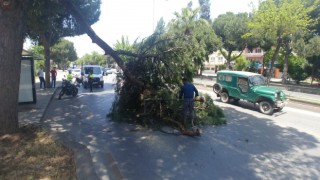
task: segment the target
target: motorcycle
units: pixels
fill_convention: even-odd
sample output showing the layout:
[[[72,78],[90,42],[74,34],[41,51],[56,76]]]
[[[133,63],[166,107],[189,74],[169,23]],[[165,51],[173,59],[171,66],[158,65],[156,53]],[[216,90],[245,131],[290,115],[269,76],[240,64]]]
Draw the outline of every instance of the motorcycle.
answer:
[[[70,81],[63,79],[62,84],[62,88],[59,94],[59,99],[58,97],[59,101],[64,94],[68,95],[72,95],[74,98],[78,93],[78,88],[76,88],[80,86],[79,85],[74,83],[71,83]]]

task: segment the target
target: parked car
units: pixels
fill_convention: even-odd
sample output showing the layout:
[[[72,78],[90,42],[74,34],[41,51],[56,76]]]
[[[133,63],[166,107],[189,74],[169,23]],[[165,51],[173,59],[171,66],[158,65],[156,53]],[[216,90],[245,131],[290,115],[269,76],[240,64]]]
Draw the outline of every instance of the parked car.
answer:
[[[112,74],[112,69],[107,67],[106,69],[105,67],[105,73],[108,74]]]
[[[71,71],[73,76],[76,77],[80,77],[81,75],[81,69],[72,69]]]
[[[93,85],[101,85],[99,86],[104,87],[104,81],[102,67],[98,65],[84,65],[82,71],[82,72],[84,76],[83,82],[84,88],[87,88],[89,86],[88,81],[88,76],[90,72],[93,72],[94,79],[93,81]]]
[[[236,71],[223,70],[217,72],[217,82],[213,85],[213,90],[221,100],[222,102],[226,103],[232,100],[236,102],[242,99],[251,102],[255,104],[258,103],[260,112],[264,114],[273,114],[274,110],[278,111],[282,110],[285,106],[286,95],[284,94],[282,90],[272,87],[267,86],[266,78],[259,74],[253,73],[252,72]]]

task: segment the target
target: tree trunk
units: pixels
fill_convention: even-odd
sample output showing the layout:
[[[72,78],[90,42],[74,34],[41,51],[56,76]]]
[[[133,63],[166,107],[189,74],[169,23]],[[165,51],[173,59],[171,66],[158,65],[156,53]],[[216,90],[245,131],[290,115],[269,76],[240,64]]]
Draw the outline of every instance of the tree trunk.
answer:
[[[227,61],[227,65],[229,70],[232,70],[231,61],[232,60],[231,57],[232,51],[228,51]]]
[[[133,76],[127,69],[123,61],[119,56],[117,52],[115,51],[105,42],[97,35],[86,21],[82,15],[76,7],[74,6],[70,0],[60,0],[60,3],[66,7],[66,9],[70,10],[71,13],[74,17],[82,26],[87,34],[91,39],[93,43],[95,43],[104,50],[106,54],[110,55],[116,62],[117,64],[128,78],[128,79],[136,85],[140,87],[144,86],[144,83]]]
[[[21,57],[25,32],[24,23],[24,13],[23,9],[27,0],[10,0],[8,1],[0,1],[0,33],[1,31],[0,40],[0,97],[1,101],[0,106],[0,134],[12,133],[17,132],[19,127],[18,116],[18,105],[19,89],[21,66]]]
[[[282,41],[282,39],[280,38],[278,38],[276,49],[272,57],[271,62],[271,66],[269,70],[268,81],[268,83],[270,79],[270,75],[272,75],[272,71],[274,66],[274,62],[275,62],[279,53]]]
[[[286,50],[284,60],[283,74],[282,79],[282,83],[285,84],[287,83],[288,75],[288,63],[289,55],[290,55],[292,51],[292,47],[291,49],[289,43],[290,42],[286,43]]]
[[[49,34],[41,34],[40,36],[41,38],[41,42],[44,47],[45,59],[45,69],[44,67],[45,75],[45,83],[46,81],[45,86],[46,88],[50,88],[51,87],[50,78],[50,63],[51,55],[50,51],[51,37],[49,36],[52,36],[48,33]]]
[[[314,78],[314,73],[315,71],[314,66],[316,65],[313,65],[312,67],[312,71],[311,75],[312,73],[311,78],[311,86],[313,84]]]

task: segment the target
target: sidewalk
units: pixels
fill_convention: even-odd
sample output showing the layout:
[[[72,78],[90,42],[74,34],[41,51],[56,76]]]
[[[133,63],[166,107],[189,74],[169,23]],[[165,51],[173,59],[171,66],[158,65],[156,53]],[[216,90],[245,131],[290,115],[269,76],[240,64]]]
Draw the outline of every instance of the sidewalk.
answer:
[[[56,93],[60,91],[61,80],[56,82],[56,88],[51,88],[41,89],[38,81],[35,82],[36,89],[37,103],[33,104],[25,104],[19,105],[19,110],[18,114],[19,122],[19,126],[25,126],[31,124],[42,125],[43,118],[45,114],[50,103],[54,97]],[[84,146],[74,141],[70,141],[67,136],[58,136],[54,134],[51,134],[62,144],[73,151],[76,167],[76,175],[78,180],[85,179],[94,179],[92,180],[98,179],[95,173],[93,168],[91,156],[89,150]],[[50,133],[50,131],[47,132]]]
[[[37,103],[33,104],[25,104],[19,105],[18,110],[19,127],[24,126],[30,124],[40,124],[41,121],[49,104],[52,99],[55,92],[55,91],[59,89],[58,86],[55,89],[53,88],[40,89],[39,86],[39,82],[35,82],[36,89],[36,93]],[[62,82],[57,82],[57,86],[58,85]]]

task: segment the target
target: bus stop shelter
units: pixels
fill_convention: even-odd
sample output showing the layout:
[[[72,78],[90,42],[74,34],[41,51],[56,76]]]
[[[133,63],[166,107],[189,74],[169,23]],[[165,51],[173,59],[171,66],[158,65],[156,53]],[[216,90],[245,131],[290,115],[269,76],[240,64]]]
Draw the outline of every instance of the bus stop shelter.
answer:
[[[22,51],[21,62],[20,80],[19,93],[19,104],[25,104],[36,103],[37,101],[35,85],[35,81],[34,64],[34,59],[42,59],[44,58],[35,56],[31,53],[25,50]]]

